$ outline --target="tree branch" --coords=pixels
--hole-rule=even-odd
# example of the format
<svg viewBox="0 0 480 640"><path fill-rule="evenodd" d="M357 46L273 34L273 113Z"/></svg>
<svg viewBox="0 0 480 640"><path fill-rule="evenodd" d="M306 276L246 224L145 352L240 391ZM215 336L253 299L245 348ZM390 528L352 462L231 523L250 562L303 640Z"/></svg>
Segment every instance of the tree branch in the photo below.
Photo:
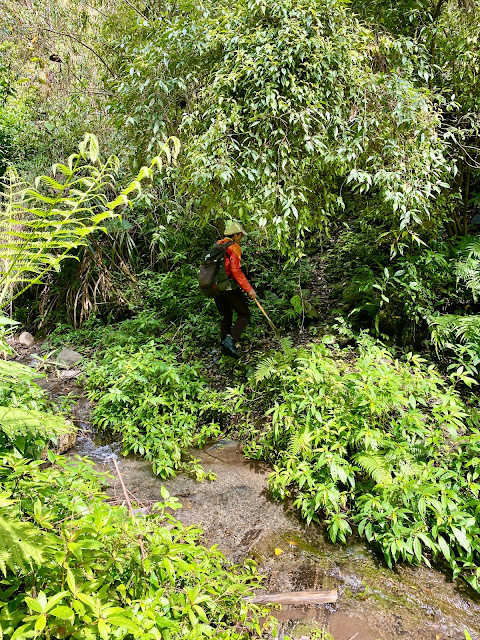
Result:
<svg viewBox="0 0 480 640"><path fill-rule="evenodd" d="M91 47L82 41L75 35L67 32L61 32L54 30L50 28L41 26L40 29L46 31L53 33L60 36L68 37L74 40L84 47L91 51L102 63L112 76L116 77L116 74L114 72L101 56Z"/></svg>
<svg viewBox="0 0 480 640"><path fill-rule="evenodd" d="M145 20L148 22L148 21L147 17L140 12L129 0L125 0L126 3L140 16Z"/></svg>

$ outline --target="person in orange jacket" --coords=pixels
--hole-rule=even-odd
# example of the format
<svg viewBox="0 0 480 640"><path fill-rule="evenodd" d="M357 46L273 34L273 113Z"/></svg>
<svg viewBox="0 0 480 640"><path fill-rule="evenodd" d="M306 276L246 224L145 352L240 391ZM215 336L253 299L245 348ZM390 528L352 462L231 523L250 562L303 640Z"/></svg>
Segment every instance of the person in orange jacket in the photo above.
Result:
<svg viewBox="0 0 480 640"><path fill-rule="evenodd" d="M244 292L252 299L256 299L256 293L241 270L241 250L240 243L243 237L247 235L241 223L230 221L226 224L225 233L226 237L218 241L219 244L233 243L226 248L225 263L226 274L231 281L229 289L223 292L213 299L222 318L220 327L221 331L221 345L223 353L235 358L239 357L236 345L248 323L251 315ZM238 316L232 327L234 310Z"/></svg>

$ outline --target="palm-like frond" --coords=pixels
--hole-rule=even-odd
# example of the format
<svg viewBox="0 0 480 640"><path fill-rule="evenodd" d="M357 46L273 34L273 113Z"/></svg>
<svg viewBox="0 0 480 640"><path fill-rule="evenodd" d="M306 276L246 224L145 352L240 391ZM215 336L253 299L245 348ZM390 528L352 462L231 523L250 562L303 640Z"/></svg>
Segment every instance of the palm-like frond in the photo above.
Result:
<svg viewBox="0 0 480 640"><path fill-rule="evenodd" d="M437 346L443 346L448 342L455 342L453 341L480 343L480 315L463 316L447 314L439 317L434 317L430 319L431 334L432 340Z"/></svg>
<svg viewBox="0 0 480 640"><path fill-rule="evenodd" d="M304 427L303 429L295 431L292 435L289 441L288 448L288 452L289 456L294 457L302 453L307 452L311 450L310 443L313 438L313 434L308 428Z"/></svg>
<svg viewBox="0 0 480 640"><path fill-rule="evenodd" d="M41 282L45 274L52 270L58 270L62 261L78 246L85 245L90 234L101 227L104 221L115 216L114 209L130 204L129 193L141 191L141 180L153 177L153 167L162 167L162 160L160 156L153 159L150 167L142 167L137 178L124 188L114 200L109 201L107 194L117 189L119 160L113 155L103 164L98 158L98 141L94 135L87 134L79 146L79 153L70 155L66 165L54 165L53 174L61 173L64 177L64 181L48 176L39 176L32 185L21 182L15 168L10 168L6 175L0 210L0 308L4 308L8 303L32 285ZM162 150L168 161L179 153L178 141L173 139L173 151L167 143Z"/></svg>
<svg viewBox="0 0 480 640"><path fill-rule="evenodd" d="M289 336L285 336L280 339L280 346L282 350L285 354L289 353L293 347L293 341L291 337Z"/></svg>
<svg viewBox="0 0 480 640"><path fill-rule="evenodd" d="M458 261L455 267L455 272L458 280L463 281L467 288L471 290L474 300L476 301L480 292L480 238L475 238L470 240L463 251L464 257Z"/></svg>
<svg viewBox="0 0 480 640"><path fill-rule="evenodd" d="M267 356L260 361L257 365L255 371L255 381L258 382L265 380L271 377L275 373L276 369L276 361L274 356Z"/></svg>
<svg viewBox="0 0 480 640"><path fill-rule="evenodd" d="M52 415L39 411L26 409L7 407L0 407L0 432L4 433L10 441L14 441L18 436L28 436L34 438L38 436L48 439L73 430L74 428L72 424L64 419L62 415Z"/></svg>

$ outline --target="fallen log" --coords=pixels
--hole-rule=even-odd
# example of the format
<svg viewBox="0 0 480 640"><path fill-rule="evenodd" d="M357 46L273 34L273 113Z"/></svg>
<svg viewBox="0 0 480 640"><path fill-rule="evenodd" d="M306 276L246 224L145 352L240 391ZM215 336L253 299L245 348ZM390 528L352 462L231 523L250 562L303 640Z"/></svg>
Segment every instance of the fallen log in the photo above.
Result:
<svg viewBox="0 0 480 640"><path fill-rule="evenodd" d="M305 590L307 591L288 592L272 594L261 594L246 599L250 602L256 604L275 604L294 605L317 604L333 603L337 601L337 590L324 590L320 591L312 590Z"/></svg>

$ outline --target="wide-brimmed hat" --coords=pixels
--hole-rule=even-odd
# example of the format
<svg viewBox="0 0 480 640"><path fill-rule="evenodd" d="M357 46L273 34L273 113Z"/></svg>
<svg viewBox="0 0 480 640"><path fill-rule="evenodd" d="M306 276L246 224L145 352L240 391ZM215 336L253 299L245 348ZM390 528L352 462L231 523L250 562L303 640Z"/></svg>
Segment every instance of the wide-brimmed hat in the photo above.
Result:
<svg viewBox="0 0 480 640"><path fill-rule="evenodd" d="M232 221L234 220L230 220L226 222L225 233L225 235L229 236L234 234L237 233L241 233L246 236L248 235L245 230L242 224L238 222Z"/></svg>

